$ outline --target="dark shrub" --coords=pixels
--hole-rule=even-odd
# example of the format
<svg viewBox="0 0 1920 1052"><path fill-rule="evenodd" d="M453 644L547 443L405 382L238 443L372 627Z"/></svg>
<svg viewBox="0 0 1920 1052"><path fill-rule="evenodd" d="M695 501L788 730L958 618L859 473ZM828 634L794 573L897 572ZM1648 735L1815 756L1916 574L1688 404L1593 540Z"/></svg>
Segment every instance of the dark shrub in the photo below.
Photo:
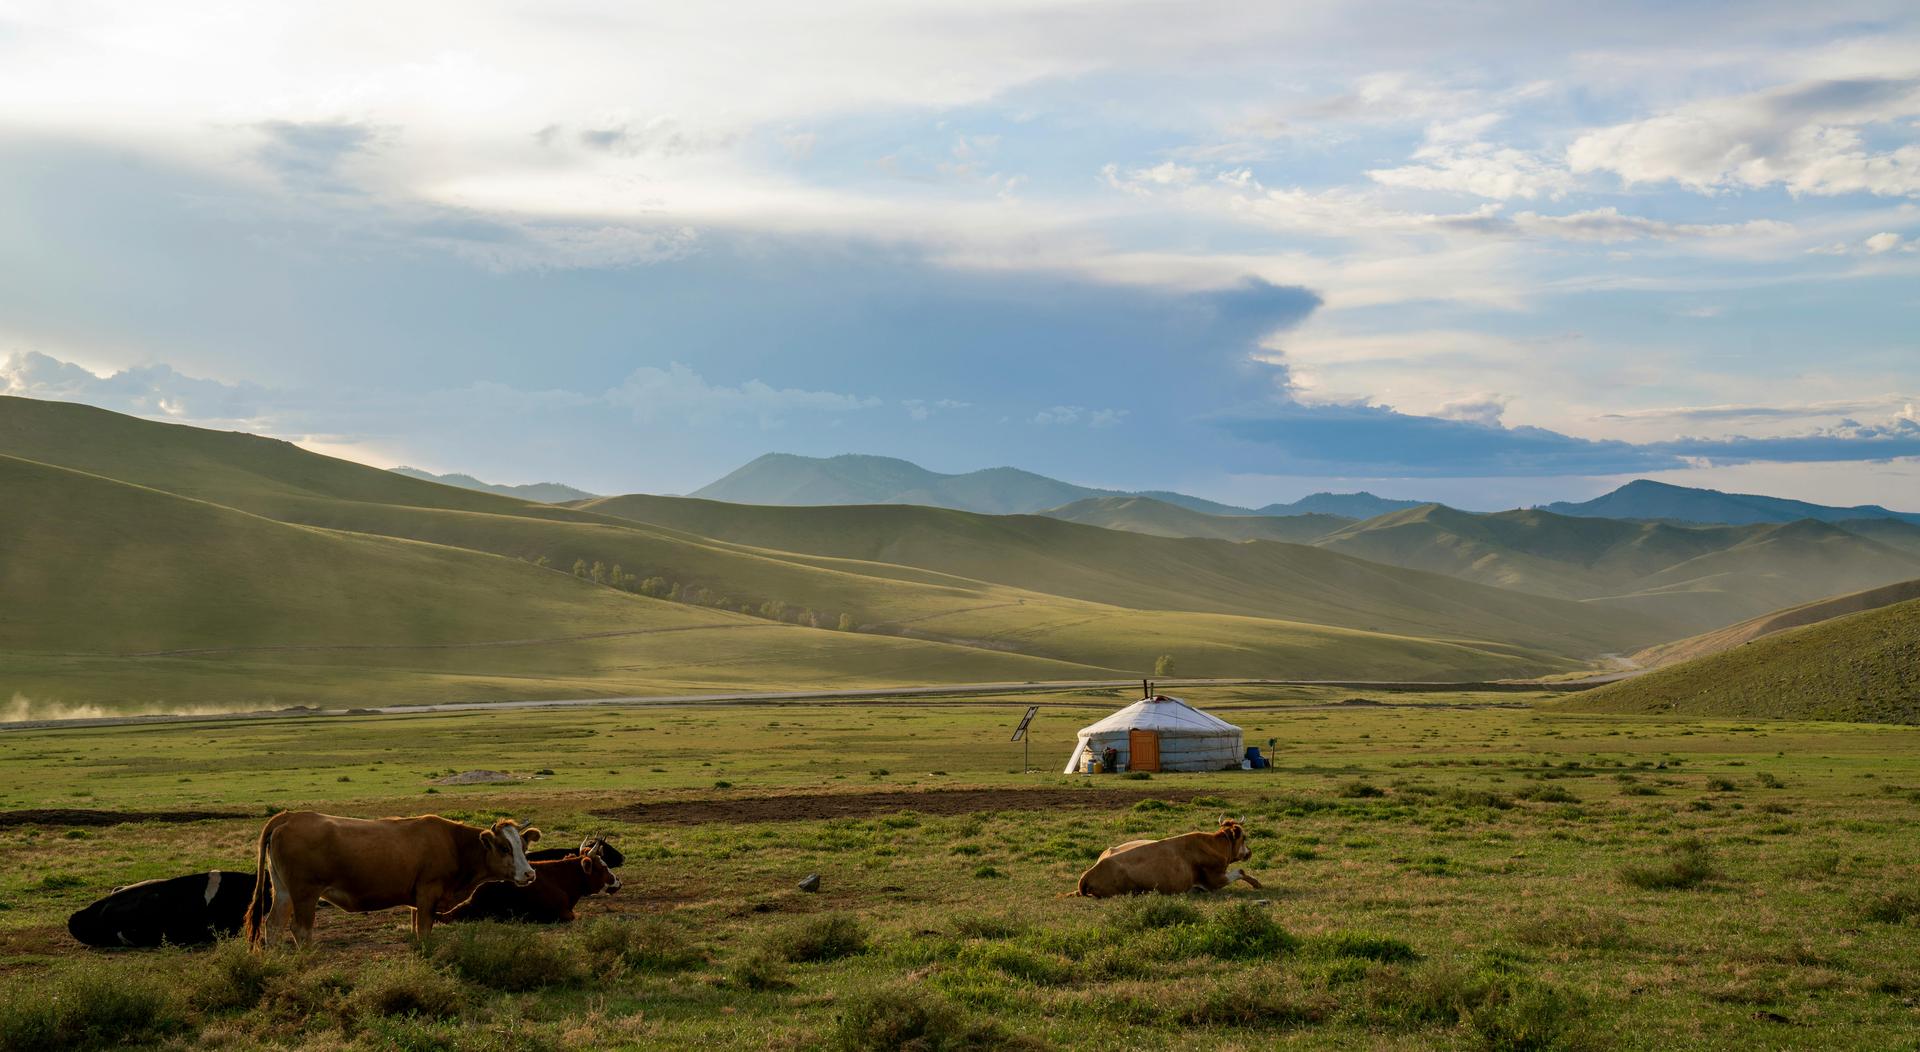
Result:
<svg viewBox="0 0 1920 1052"><path fill-rule="evenodd" d="M579 978L577 960L557 943L526 924L482 922L443 927L435 934L431 949L432 956L463 979L498 990L523 991L571 983Z"/></svg>
<svg viewBox="0 0 1920 1052"><path fill-rule="evenodd" d="M1345 798L1371 798L1382 797L1386 795L1386 791L1365 781L1355 780L1343 784L1338 791L1339 796Z"/></svg>
<svg viewBox="0 0 1920 1052"><path fill-rule="evenodd" d="M1707 780L1706 786L1710 791L1721 792L1736 792L1739 788L1735 782L1728 778L1722 777L1714 777Z"/></svg>
<svg viewBox="0 0 1920 1052"><path fill-rule="evenodd" d="M768 941L767 949L780 958L795 963L830 961L862 953L867 949L866 935L859 923L851 917L840 914L829 914L811 918L774 933Z"/></svg>
<svg viewBox="0 0 1920 1052"><path fill-rule="evenodd" d="M1719 871L1711 850L1705 842L1692 837L1670 843L1665 849L1663 861L1644 865L1629 865L1621 867L1619 874L1622 880L1637 887L1650 890L1677 890L1694 888L1718 876Z"/></svg>

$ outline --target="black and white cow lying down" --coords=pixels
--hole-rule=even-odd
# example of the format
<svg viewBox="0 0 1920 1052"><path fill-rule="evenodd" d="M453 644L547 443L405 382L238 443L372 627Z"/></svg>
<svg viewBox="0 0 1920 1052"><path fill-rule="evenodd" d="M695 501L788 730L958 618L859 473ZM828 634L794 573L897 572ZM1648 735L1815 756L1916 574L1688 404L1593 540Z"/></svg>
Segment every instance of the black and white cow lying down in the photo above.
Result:
<svg viewBox="0 0 1920 1052"><path fill-rule="evenodd" d="M624 864L624 856L603 836L590 836L583 839L578 848L558 847L526 852L529 862L554 861L573 855L596 855L608 868L618 868Z"/></svg>
<svg viewBox="0 0 1920 1052"><path fill-rule="evenodd" d="M69 916L68 931L83 944L99 947L144 947L205 944L240 932L255 886L255 873L217 870L180 877L149 880L121 888Z"/></svg>
<svg viewBox="0 0 1920 1052"><path fill-rule="evenodd" d="M107 948L201 945L240 933L255 886L255 872L214 870L206 873L151 880L115 889L112 893L69 916L69 934L85 945ZM602 837L595 836L584 839L578 849L568 847L526 852L530 861L559 859L570 855L595 853L607 867L619 867L625 860L619 851Z"/></svg>

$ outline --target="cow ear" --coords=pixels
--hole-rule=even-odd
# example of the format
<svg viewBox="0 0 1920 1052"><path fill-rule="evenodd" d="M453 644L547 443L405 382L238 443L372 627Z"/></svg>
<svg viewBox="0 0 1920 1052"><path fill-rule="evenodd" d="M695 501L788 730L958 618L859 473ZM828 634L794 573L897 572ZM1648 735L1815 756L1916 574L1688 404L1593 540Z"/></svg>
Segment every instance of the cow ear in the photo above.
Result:
<svg viewBox="0 0 1920 1052"><path fill-rule="evenodd" d="M491 829L481 831L479 838L480 843L489 849L498 847L498 838Z"/></svg>
<svg viewBox="0 0 1920 1052"><path fill-rule="evenodd" d="M541 837L541 832L536 828L527 828L521 832L521 839L524 844L530 845L538 841Z"/></svg>
<svg viewBox="0 0 1920 1052"><path fill-rule="evenodd" d="M579 860L582 870L589 875L593 875L595 859L592 855L582 855Z"/></svg>

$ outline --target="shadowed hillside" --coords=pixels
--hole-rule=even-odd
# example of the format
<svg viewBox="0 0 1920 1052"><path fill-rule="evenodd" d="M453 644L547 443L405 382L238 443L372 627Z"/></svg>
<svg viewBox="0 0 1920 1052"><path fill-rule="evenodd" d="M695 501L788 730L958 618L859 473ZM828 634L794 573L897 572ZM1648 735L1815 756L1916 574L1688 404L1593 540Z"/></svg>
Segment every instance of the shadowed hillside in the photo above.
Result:
<svg viewBox="0 0 1920 1052"><path fill-rule="evenodd" d="M1544 650L1590 655L1606 651L1606 641L1638 637L1650 642L1677 634L1669 624L1404 570L1302 545L1160 537L1089 527L1038 516L985 516L943 509L905 506L775 508L630 494L586 503L581 508L756 547L910 566L1056 595L1144 610L1182 610L1261 617L1443 639L1504 641Z"/></svg>
<svg viewBox="0 0 1920 1052"><path fill-rule="evenodd" d="M1353 524L1314 543L1375 562L1431 571L1508 589L1582 601L1596 607L1686 626L1684 633L1714 628L1844 591L1860 590L1920 576L1920 558L1836 526L1807 520L1781 524L1691 527L1672 524L1563 516L1535 509L1476 515L1433 504ZM1887 532L1910 529L1903 524L1887 522Z"/></svg>
<svg viewBox="0 0 1920 1052"><path fill-rule="evenodd" d="M1920 599L1916 599L1771 635L1723 652L1657 670L1576 696L1558 707L1572 711L1809 719L1920 724Z"/></svg>
<svg viewBox="0 0 1920 1052"><path fill-rule="evenodd" d="M1642 666L1652 668L1694 659L1737 647L1767 635L1910 600L1920 598L1920 579L1829 598L1775 612L1708 633L1644 649L1631 657Z"/></svg>

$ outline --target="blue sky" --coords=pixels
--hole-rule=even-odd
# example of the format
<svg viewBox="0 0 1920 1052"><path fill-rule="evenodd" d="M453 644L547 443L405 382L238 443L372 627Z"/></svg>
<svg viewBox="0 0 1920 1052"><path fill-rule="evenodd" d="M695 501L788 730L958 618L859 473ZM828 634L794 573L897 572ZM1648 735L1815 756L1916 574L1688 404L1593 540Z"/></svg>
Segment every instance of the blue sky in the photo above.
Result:
<svg viewBox="0 0 1920 1052"><path fill-rule="evenodd" d="M1354 487L1489 508L1588 496L1636 476L1838 502L1920 507L1920 22L1911 4L1430 5L1400 2L1289 6L970 2L729 5L724 12L603 5L101 5L0 2L0 391L279 435L333 454L512 481L561 480L601 492L690 490L764 451L887 453L953 472L1007 463L1097 486L1177 489L1249 505Z"/></svg>

